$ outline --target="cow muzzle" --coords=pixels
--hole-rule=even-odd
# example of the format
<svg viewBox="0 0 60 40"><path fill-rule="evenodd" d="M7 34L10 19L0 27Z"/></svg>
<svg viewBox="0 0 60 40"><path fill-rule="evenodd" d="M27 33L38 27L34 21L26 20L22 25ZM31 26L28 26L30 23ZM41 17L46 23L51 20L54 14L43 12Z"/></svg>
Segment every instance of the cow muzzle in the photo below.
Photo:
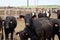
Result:
<svg viewBox="0 0 60 40"><path fill-rule="evenodd" d="M26 26L30 26L30 24L28 23L26 23Z"/></svg>
<svg viewBox="0 0 60 40"><path fill-rule="evenodd" d="M9 24L7 22L6 24L6 28L9 28Z"/></svg>

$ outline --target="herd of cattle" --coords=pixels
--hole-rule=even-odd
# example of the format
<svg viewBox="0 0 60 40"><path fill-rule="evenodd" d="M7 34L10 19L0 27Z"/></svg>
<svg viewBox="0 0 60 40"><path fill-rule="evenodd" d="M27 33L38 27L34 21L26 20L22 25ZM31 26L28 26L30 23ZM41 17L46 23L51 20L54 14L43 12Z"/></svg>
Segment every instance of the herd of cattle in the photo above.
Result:
<svg viewBox="0 0 60 40"><path fill-rule="evenodd" d="M57 34L59 38L59 40L60 40L60 10L58 10L57 13L57 19L51 18L50 17L51 14L49 13L40 13L39 12L38 17L37 19L36 14L32 13L24 15L26 16L20 15L20 18L24 18L25 22L25 26L27 27L23 28L25 29L21 31L16 33L17 36L19 33L20 40L28 40L29 37L31 40L47 40L45 39L50 40L51 40L51 38L54 40L55 33L56 34ZM5 36L5 40L9 40L8 36L10 32L11 34L11 40L13 40L13 35L14 29L15 29L17 25L17 21L16 21L15 17L11 16L7 16L5 20L2 20L2 18L0 18L0 30L2 30L2 36L1 40L3 40L4 36L3 38L3 28L4 26Z"/></svg>

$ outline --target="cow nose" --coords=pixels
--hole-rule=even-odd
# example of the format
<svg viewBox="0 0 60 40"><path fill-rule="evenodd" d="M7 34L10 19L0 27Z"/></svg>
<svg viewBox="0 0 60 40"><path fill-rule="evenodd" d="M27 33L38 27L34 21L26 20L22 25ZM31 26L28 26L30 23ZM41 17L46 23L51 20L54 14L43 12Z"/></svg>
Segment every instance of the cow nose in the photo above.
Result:
<svg viewBox="0 0 60 40"><path fill-rule="evenodd" d="M26 22L26 26L29 26L31 24L27 23Z"/></svg>

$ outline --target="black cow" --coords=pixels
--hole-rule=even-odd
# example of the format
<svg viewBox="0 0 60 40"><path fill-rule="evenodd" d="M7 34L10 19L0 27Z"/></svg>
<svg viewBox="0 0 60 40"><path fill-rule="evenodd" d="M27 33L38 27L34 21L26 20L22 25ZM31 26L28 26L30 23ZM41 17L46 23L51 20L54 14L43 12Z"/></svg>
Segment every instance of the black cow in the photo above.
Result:
<svg viewBox="0 0 60 40"><path fill-rule="evenodd" d="M13 35L14 29L15 29L17 25L17 21L16 21L15 17L11 16L7 16L5 20L4 25L5 32L6 40L10 40L8 38L9 33L11 33L11 40L13 40Z"/></svg>
<svg viewBox="0 0 60 40"><path fill-rule="evenodd" d="M52 34L51 36L52 32L53 29L52 28L53 26L51 22L46 18L39 18L38 20L34 22L35 27L34 25L35 28L36 26L36 31L39 37L40 36L41 37L42 35L42 39L40 40L47 40L45 39L51 40L51 39Z"/></svg>
<svg viewBox="0 0 60 40"><path fill-rule="evenodd" d="M26 28L25 27L26 32L31 39L32 40L46 40L46 38L50 40L52 39L50 38L52 33L52 23L46 18L39 18L35 20L34 19L35 16L31 16L31 14L26 14L24 18L25 18L25 22ZM49 36L48 37L48 35L49 35Z"/></svg>
<svg viewBox="0 0 60 40"><path fill-rule="evenodd" d="M2 31L2 36L1 40L3 39L3 27L2 23L3 21L1 17L0 18L0 31Z"/></svg>
<svg viewBox="0 0 60 40"><path fill-rule="evenodd" d="M39 13L38 15L38 18L45 17L50 18L51 14L49 11L49 13L47 12L43 13Z"/></svg>
<svg viewBox="0 0 60 40"><path fill-rule="evenodd" d="M60 19L59 12L58 10L58 14L56 15L58 15L58 19L48 18L46 17L48 16L44 16L42 15L46 15L44 14L41 15L39 12L38 17L38 18L45 17L46 18L52 23L53 27L51 28L53 28L52 35L53 40L54 40L55 33L56 34L57 34L59 38L59 40L60 40L60 21L59 17Z"/></svg>
<svg viewBox="0 0 60 40"><path fill-rule="evenodd" d="M58 28L57 26L58 30L58 34L59 40L60 40L60 19L58 22Z"/></svg>
<svg viewBox="0 0 60 40"><path fill-rule="evenodd" d="M44 13L39 13L38 16L38 18L44 17L48 17L46 15L48 14Z"/></svg>
<svg viewBox="0 0 60 40"><path fill-rule="evenodd" d="M1 32L2 24L2 18L0 16L0 30Z"/></svg>
<svg viewBox="0 0 60 40"><path fill-rule="evenodd" d="M59 19L48 18L49 21L52 22L53 26L52 28L53 28L52 34L53 40L54 40L55 33L56 34L57 34L59 38L59 40L60 40L60 10L57 10L57 18ZM38 18L44 17L47 18L46 14L40 13L38 14Z"/></svg>
<svg viewBox="0 0 60 40"><path fill-rule="evenodd" d="M57 34L59 38L59 40L60 40L60 19L52 19L51 17L50 21L53 23L53 27L52 36L53 40L54 40L55 33L56 34Z"/></svg>
<svg viewBox="0 0 60 40"><path fill-rule="evenodd" d="M21 31L16 33L16 35L19 34L20 40L28 40L28 38L30 38L28 34L30 33L28 32L27 34L27 30L23 30Z"/></svg>
<svg viewBox="0 0 60 40"><path fill-rule="evenodd" d="M16 33L17 34L19 34L20 38L20 40L28 40L28 38L32 38L30 39L33 40L33 38L36 40L36 36L32 33L31 32L29 28L28 27L31 27L29 26L27 27L28 24L27 22L25 29L21 31ZM36 14L32 13L28 14L27 14L24 16L23 17L25 20L26 23L26 19L27 17L28 21L30 20L28 18L32 17L32 18L36 19ZM21 15L20 18L22 17ZM33 37L31 36L34 35Z"/></svg>
<svg viewBox="0 0 60 40"><path fill-rule="evenodd" d="M46 13L39 13L38 16L38 18L43 18L41 17L47 18L51 23L52 21L53 27L52 26L53 29L52 34L53 40L54 40L54 37L56 33L58 36L58 29L59 31L58 23L58 19L49 18L51 14L50 13L48 18ZM58 14L59 16L59 11ZM55 26L56 25L58 26Z"/></svg>
<svg viewBox="0 0 60 40"><path fill-rule="evenodd" d="M57 10L57 18L60 19L60 10Z"/></svg>

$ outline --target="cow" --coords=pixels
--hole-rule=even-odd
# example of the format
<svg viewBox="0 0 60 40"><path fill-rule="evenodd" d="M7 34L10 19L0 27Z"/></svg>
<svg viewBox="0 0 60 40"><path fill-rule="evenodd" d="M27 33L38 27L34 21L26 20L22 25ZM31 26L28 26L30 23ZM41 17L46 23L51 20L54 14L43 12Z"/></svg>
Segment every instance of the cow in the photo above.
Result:
<svg viewBox="0 0 60 40"><path fill-rule="evenodd" d="M35 19L34 20L35 16L31 16L31 14L26 14L24 18L25 20L25 24L26 28L25 29L27 34L31 39L32 40L44 40L48 39L51 40L52 28L53 25L52 24L47 18L39 18ZM49 36L48 37L48 35L49 35Z"/></svg>
<svg viewBox="0 0 60 40"><path fill-rule="evenodd" d="M9 33L11 33L11 40L13 40L13 35L14 29L15 29L17 25L17 21L16 21L15 17L11 16L7 16L4 22L4 26L5 34L5 39L8 40L9 40L8 36L9 38Z"/></svg>
<svg viewBox="0 0 60 40"><path fill-rule="evenodd" d="M34 35L32 39L32 36L31 37L32 34L28 28L29 27L25 27L24 30L21 31L16 33L16 35L19 34L20 40L28 40L28 38L30 38L33 40L34 37L36 39L35 35ZM36 14L34 13L29 13L31 14L26 14L24 17L23 15L24 20L26 15L30 15L32 18L36 19ZM22 17L21 15L20 18ZM29 16L28 17L29 19ZM25 26L26 26L26 25L25 24Z"/></svg>
<svg viewBox="0 0 60 40"><path fill-rule="evenodd" d="M50 18L51 14L49 10L49 12L47 11L43 11L45 12L42 12L38 14L38 18L45 17Z"/></svg>
<svg viewBox="0 0 60 40"><path fill-rule="evenodd" d="M51 40L51 38L52 34L51 36L52 32L53 28L52 30L53 24L46 18L39 18L35 23L34 21L35 26L33 27L36 27L36 31L38 35L41 34L40 36L42 36L42 39L40 40L47 40L45 39ZM37 31L40 30L42 31ZM48 35L49 35L49 36L48 37Z"/></svg>
<svg viewBox="0 0 60 40"><path fill-rule="evenodd" d="M60 19L60 10L57 10L57 18Z"/></svg>
<svg viewBox="0 0 60 40"><path fill-rule="evenodd" d="M53 27L52 36L53 40L54 40L55 33L56 34L57 34L59 38L59 40L60 40L60 13L59 15L60 11L60 10L57 10L57 19L51 18L48 17L48 19L51 23L52 21L53 26L52 29ZM38 19L39 18L43 17L47 18L47 15L42 13L39 13L38 15ZM51 15L51 14L50 13L50 15ZM45 15L46 16L44 16L44 15Z"/></svg>
<svg viewBox="0 0 60 40"><path fill-rule="evenodd" d="M2 24L2 18L0 16L0 30L1 32Z"/></svg>
<svg viewBox="0 0 60 40"><path fill-rule="evenodd" d="M1 17L0 18L0 31L2 31L2 35L1 40L3 39L3 21Z"/></svg>
<svg viewBox="0 0 60 40"><path fill-rule="evenodd" d="M60 31L59 33L60 27L60 22L59 15L59 11L58 13L57 16L58 14L58 19L51 18L47 18L47 16L42 16L45 15L45 14L40 15L42 14L40 13L38 14L38 18L40 18L44 17L48 19L53 25L52 29L53 27L52 35L52 39L54 40L55 33L56 34L57 34L59 38L59 40L60 40Z"/></svg>
<svg viewBox="0 0 60 40"><path fill-rule="evenodd" d="M17 36L19 33L20 40L28 40L28 38L30 38L28 34L30 33L26 31L28 30L23 30L21 31L16 33Z"/></svg>
<svg viewBox="0 0 60 40"><path fill-rule="evenodd" d="M60 19L55 19L51 18L50 20L53 24L53 28L52 35L53 40L54 40L55 33L57 35L58 35L59 40L60 40Z"/></svg>

